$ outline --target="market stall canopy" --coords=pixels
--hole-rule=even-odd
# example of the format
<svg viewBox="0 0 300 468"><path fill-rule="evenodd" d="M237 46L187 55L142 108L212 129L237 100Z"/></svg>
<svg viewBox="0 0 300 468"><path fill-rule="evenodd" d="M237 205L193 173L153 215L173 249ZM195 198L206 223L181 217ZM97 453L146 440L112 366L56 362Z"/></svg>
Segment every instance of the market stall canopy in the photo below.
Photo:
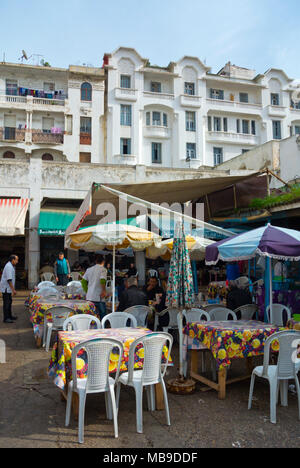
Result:
<svg viewBox="0 0 300 468"><path fill-rule="evenodd" d="M65 232L68 227L72 222L76 216L77 210L63 210L58 208L56 209L42 209L40 213L38 232L39 236L64 236Z"/></svg>
<svg viewBox="0 0 300 468"><path fill-rule="evenodd" d="M187 235L186 238L186 246L188 250L191 260L202 261L205 257L206 247L214 243L214 241L205 238ZM161 242L161 247L157 247L153 246L146 249L146 257L150 259L156 259L160 257L164 260L170 260L172 254L174 239L168 239Z"/></svg>
<svg viewBox="0 0 300 468"><path fill-rule="evenodd" d="M26 216L29 205L29 199L15 199L10 198L6 199L0 199L0 236L11 236L24 235L24 228Z"/></svg>

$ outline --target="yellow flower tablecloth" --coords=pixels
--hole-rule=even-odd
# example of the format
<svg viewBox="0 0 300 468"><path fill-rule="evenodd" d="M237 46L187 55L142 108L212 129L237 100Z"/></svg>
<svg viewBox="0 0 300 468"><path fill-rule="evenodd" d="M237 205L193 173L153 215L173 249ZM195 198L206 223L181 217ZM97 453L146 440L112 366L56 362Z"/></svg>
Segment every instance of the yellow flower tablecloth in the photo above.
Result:
<svg viewBox="0 0 300 468"><path fill-rule="evenodd" d="M120 370L122 372L127 371L130 344L135 340L153 332L146 328L128 328L110 329L103 329L79 331L58 332L58 342L54 345L51 358L49 365L48 372L49 377L54 378L54 382L59 388L63 390L72 378L71 356L73 348L78 344L87 340L98 338L109 338L118 340L123 343L124 350ZM82 350L78 353L77 364L77 372L78 378L86 378L87 366L88 366L86 352ZM140 344L135 351L135 362L134 367L140 370L143 366L144 349ZM112 373L116 372L119 354L112 352L109 365L109 371ZM162 362L166 362L168 351L166 345L163 349ZM171 358L169 358L169 365L172 364Z"/></svg>
<svg viewBox="0 0 300 468"><path fill-rule="evenodd" d="M183 331L183 359L187 360L187 352L189 348L194 350L203 349L203 345L207 348L211 350L217 364L217 368L220 369L230 366L232 359L241 358L245 358L260 355L264 353L264 343L267 337L285 328L252 320L249 321L243 320L237 321L219 321L187 323ZM274 351L278 351L279 343L274 341L272 348Z"/></svg>

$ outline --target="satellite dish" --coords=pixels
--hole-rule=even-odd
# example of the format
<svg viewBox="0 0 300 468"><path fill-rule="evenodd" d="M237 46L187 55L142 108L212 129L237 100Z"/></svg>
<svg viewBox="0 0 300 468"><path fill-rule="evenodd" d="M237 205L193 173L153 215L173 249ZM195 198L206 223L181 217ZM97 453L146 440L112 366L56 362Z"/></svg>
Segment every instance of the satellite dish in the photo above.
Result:
<svg viewBox="0 0 300 468"><path fill-rule="evenodd" d="M23 49L22 51L22 55L23 53L22 58L25 58L25 60L28 60L28 57L25 51Z"/></svg>

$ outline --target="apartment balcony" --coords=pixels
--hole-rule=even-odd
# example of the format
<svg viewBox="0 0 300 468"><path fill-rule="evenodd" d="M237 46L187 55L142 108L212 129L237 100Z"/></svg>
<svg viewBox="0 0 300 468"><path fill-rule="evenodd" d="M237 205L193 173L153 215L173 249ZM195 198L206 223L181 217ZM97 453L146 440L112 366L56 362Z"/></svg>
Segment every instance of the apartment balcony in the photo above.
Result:
<svg viewBox="0 0 300 468"><path fill-rule="evenodd" d="M230 113L261 116L262 108L262 104L250 103L245 103L237 101L232 101L216 99L206 98L207 111L217 111L227 113L232 112Z"/></svg>
<svg viewBox="0 0 300 468"><path fill-rule="evenodd" d="M171 129L166 127L162 126L149 125L144 127L144 137L151 138L166 139L170 138L171 134Z"/></svg>
<svg viewBox="0 0 300 468"><path fill-rule="evenodd" d="M25 142L25 133L26 133L25 129L19 129L12 127L3 127L1 128L0 129L0 139L1 141L12 142Z"/></svg>
<svg viewBox="0 0 300 468"><path fill-rule="evenodd" d="M200 108L201 106L201 98L200 96L184 94L180 96L180 102L181 106L186 107L191 107Z"/></svg>
<svg viewBox="0 0 300 468"><path fill-rule="evenodd" d="M52 145L63 144L64 140L64 136L63 133L52 133L44 132L41 130L35 130L33 129L31 133L32 137L32 143Z"/></svg>
<svg viewBox="0 0 300 468"><path fill-rule="evenodd" d="M64 112L64 108L66 101L65 99L57 99L39 98L31 96L24 96L14 95L0 94L0 107L5 108L13 109L32 110L39 110L60 112Z"/></svg>
<svg viewBox="0 0 300 468"><path fill-rule="evenodd" d="M269 105L268 108L268 115L271 117L275 117L282 118L286 117L286 113L287 109L286 107L273 105Z"/></svg>
<svg viewBox="0 0 300 468"><path fill-rule="evenodd" d="M170 101L174 100L175 97L174 94L168 93L154 92L148 91L144 91L143 94L146 99L150 101L151 100L154 102L158 104L160 103L164 105L167 102L165 101ZM149 103L145 104L148 105L148 104Z"/></svg>
<svg viewBox="0 0 300 468"><path fill-rule="evenodd" d="M80 144L83 145L91 145L91 133L85 132L80 132Z"/></svg>
<svg viewBox="0 0 300 468"><path fill-rule="evenodd" d="M234 133L218 131L207 131L206 134L207 142L220 143L230 144L235 145L244 145L255 146L259 144L261 139L256 135L246 134Z"/></svg>
<svg viewBox="0 0 300 468"><path fill-rule="evenodd" d="M124 101L133 101L131 102L137 101L137 91L136 89L126 88L115 88L115 99Z"/></svg>
<svg viewBox="0 0 300 468"><path fill-rule="evenodd" d="M114 164L123 165L136 165L137 163L137 157L133 155L123 154L117 154L115 155L114 156Z"/></svg>

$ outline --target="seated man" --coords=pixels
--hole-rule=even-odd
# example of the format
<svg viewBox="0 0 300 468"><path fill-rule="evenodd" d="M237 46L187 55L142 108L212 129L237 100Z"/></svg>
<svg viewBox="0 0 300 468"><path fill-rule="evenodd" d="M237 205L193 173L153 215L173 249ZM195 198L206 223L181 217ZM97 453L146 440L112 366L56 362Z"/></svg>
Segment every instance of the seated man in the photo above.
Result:
<svg viewBox="0 0 300 468"><path fill-rule="evenodd" d="M226 305L228 309L233 310L234 310L244 305L252 304L252 297L248 289L249 288L241 287L239 289L237 282L235 281L230 281L229 287L229 291L227 295L227 300Z"/></svg>
<svg viewBox="0 0 300 468"><path fill-rule="evenodd" d="M159 294L163 294L164 291L163 290L159 285L157 277L150 277L148 284L144 289L145 294L146 293L148 300L155 301L156 299L156 295Z"/></svg>
<svg viewBox="0 0 300 468"><path fill-rule="evenodd" d="M138 289L138 282L136 277L130 277L127 281L127 289L123 291L121 295L119 304L118 311L123 311L128 308L137 305L148 305L148 300L146 294L142 291Z"/></svg>

